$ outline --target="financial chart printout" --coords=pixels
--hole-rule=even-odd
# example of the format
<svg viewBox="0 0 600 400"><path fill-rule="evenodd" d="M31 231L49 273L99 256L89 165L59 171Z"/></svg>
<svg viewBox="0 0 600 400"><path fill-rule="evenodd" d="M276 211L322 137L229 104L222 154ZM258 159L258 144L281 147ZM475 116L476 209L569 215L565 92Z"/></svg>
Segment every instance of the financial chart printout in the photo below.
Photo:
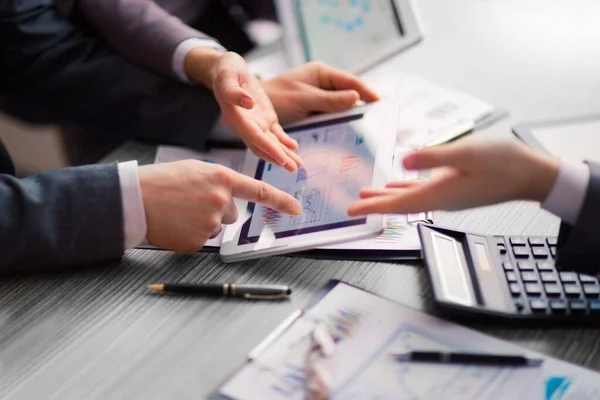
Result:
<svg viewBox="0 0 600 400"><path fill-rule="evenodd" d="M259 162L256 178L292 195L302 204L303 212L297 216L288 215L258 204L250 203L248 207L251 217L242 228L240 243L251 243L257 241L264 229L268 229L278 238L294 236L366 223L365 217L351 218L347 215L347 207L356 200L360 189L371 184L374 171L374 149L370 149L361 134L352 123L342 122L305 130L289 135L299 142L298 154L302 157L304 165L295 173L290 173L283 168L264 161Z"/></svg>
<svg viewBox="0 0 600 400"><path fill-rule="evenodd" d="M308 59L322 61L343 67L353 65L372 55L374 51L383 48L397 40L402 34L401 24L396 17L393 1L389 0L300 0L298 4L299 25L301 29L306 54Z"/></svg>

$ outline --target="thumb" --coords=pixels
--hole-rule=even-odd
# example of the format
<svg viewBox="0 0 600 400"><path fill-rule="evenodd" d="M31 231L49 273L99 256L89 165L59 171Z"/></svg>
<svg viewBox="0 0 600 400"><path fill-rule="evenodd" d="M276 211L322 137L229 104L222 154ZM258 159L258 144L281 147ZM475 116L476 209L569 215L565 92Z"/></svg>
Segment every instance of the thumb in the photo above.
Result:
<svg viewBox="0 0 600 400"><path fill-rule="evenodd" d="M216 90L220 92L223 98L229 105L240 106L247 109L251 109L254 105L254 101L251 95L242 87L247 85L249 79L249 75L246 68L239 68L235 63L220 67L217 72L214 86Z"/></svg>
<svg viewBox="0 0 600 400"><path fill-rule="evenodd" d="M356 104L360 97L357 91L353 90L346 90L330 91L316 88L308 92L303 97L303 102L302 107L309 112L337 112L346 110L352 108Z"/></svg>

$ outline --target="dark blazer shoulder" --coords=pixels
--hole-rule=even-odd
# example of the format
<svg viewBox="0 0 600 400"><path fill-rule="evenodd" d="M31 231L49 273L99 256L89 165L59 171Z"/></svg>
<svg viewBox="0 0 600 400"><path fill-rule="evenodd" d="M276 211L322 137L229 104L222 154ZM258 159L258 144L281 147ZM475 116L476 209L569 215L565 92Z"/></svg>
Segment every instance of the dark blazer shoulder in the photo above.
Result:
<svg viewBox="0 0 600 400"><path fill-rule="evenodd" d="M13 163L11 158L2 141L0 139L0 174L5 174L14 175L15 171Z"/></svg>
<svg viewBox="0 0 600 400"><path fill-rule="evenodd" d="M600 270L600 228L598 228L600 220L600 163L591 161L587 161L590 171L590 176L584 201L576 224L572 226L562 222L559 235L557 261L556 262L558 268L568 270L572 270L580 273L593 274L597 274Z"/></svg>

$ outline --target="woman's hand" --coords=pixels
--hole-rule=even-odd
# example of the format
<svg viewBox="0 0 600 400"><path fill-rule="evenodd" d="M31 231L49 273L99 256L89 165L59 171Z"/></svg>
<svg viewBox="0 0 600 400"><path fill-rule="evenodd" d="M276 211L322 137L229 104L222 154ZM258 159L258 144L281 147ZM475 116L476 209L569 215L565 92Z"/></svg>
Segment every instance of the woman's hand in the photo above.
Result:
<svg viewBox="0 0 600 400"><path fill-rule="evenodd" d="M437 173L429 180L406 181L390 182L385 189L364 188L360 193L361 199L349 207L348 214L354 216L375 213L414 213L438 210L458 210L487 205L513 200L532 200L542 202L548 195L555 183L558 176L558 160L534 151L516 141L488 141L462 140L456 143L418 150L406 156L402 162L407 170L424 170L435 169Z"/></svg>

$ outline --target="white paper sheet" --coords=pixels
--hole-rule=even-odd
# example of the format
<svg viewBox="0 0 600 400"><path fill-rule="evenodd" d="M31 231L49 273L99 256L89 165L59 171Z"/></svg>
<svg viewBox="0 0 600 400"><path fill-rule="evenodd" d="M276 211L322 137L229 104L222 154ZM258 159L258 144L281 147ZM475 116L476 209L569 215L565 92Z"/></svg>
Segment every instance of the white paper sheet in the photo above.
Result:
<svg viewBox="0 0 600 400"><path fill-rule="evenodd" d="M219 392L236 400L257 399L273 400L304 399L304 359L308 345L308 334L318 321L326 323L337 340L334 357L320 361L333 380L332 399L408 399L412 400L449 399L471 400L482 399L498 400L515 399L567 400L600 398L600 374L552 358L529 352L521 348L459 325L424 314L344 284L339 284L312 309L308 311L267 348L226 382ZM544 357L542 367L526 367L506 368L397 362L389 353L410 351L415 349L479 351L499 353L522 354L532 357Z"/></svg>
<svg viewBox="0 0 600 400"><path fill-rule="evenodd" d="M238 172L242 170L245 158L245 150L241 149L217 149L202 153L182 147L161 145L157 149L154 164L192 159L196 160L223 165Z"/></svg>
<svg viewBox="0 0 600 400"><path fill-rule="evenodd" d="M399 103L400 107L398 119L398 140L397 145L400 150L408 151L414 148L449 140L472 129L474 124L492 114L495 110L495 106L467 94L442 87L418 77L391 70L389 68L364 75L362 79L384 99L393 99Z"/></svg>

